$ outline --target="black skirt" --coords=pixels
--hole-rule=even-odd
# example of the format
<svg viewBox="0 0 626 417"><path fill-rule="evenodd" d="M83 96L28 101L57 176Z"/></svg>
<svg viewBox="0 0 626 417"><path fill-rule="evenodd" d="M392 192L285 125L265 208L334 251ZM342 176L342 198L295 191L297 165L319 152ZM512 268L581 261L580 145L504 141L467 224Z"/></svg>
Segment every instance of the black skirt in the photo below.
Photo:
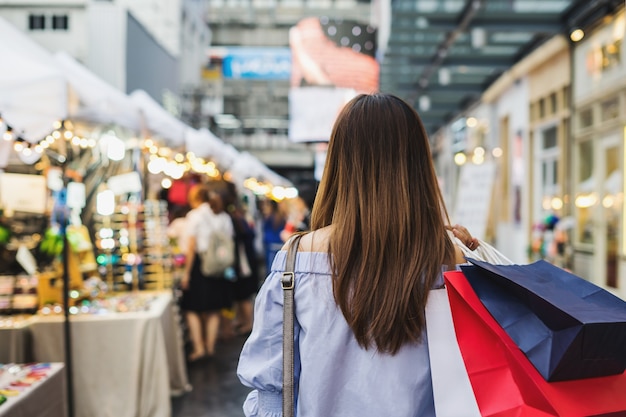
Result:
<svg viewBox="0 0 626 417"><path fill-rule="evenodd" d="M188 289L183 291L181 302L181 308L186 311L203 312L213 312L231 308L233 304L233 283L220 276L207 276L203 275L200 269L200 264L199 257L195 256L191 272Z"/></svg>
<svg viewBox="0 0 626 417"><path fill-rule="evenodd" d="M259 281L255 275L245 277L239 277L235 283L234 281L234 301L238 302L243 301L249 299L258 292L259 286Z"/></svg>

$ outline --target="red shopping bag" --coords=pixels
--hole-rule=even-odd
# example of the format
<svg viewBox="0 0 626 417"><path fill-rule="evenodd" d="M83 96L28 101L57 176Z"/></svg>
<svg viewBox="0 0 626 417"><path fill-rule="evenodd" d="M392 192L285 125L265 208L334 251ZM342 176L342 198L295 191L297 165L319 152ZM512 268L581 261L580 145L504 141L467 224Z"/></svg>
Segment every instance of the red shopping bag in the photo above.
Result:
<svg viewBox="0 0 626 417"><path fill-rule="evenodd" d="M586 417L597 416L626 417L626 372L620 375L559 382L547 382L481 303L462 272L449 272L444 274L458 344L481 415L493 417L540 417L547 416L570 417Z"/></svg>

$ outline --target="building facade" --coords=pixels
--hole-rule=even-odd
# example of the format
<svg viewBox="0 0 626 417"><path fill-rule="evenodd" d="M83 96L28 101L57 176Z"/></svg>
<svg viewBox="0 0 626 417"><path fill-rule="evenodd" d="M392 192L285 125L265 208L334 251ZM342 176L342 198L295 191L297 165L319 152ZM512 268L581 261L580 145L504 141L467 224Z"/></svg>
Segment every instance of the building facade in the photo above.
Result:
<svg viewBox="0 0 626 417"><path fill-rule="evenodd" d="M206 48L210 43L210 32L204 20L204 2L188 0L117 0L106 2L91 0L0 0L0 14L31 38L52 52L64 51L75 58L108 83L125 93L140 89L147 91L153 98L173 112L180 111L179 92L182 86L196 85L200 82Z"/></svg>
<svg viewBox="0 0 626 417"><path fill-rule="evenodd" d="M624 12L604 19L599 26L576 45L573 54L573 65L576 70L573 75L573 102L574 110L572 124L573 155L572 178L573 215L575 219L573 243L575 249L574 269L594 282L624 297L626 293L626 254L624 222L625 208L623 201L624 191L624 143L626 123L626 66L623 60L626 52L623 40L626 24Z"/></svg>

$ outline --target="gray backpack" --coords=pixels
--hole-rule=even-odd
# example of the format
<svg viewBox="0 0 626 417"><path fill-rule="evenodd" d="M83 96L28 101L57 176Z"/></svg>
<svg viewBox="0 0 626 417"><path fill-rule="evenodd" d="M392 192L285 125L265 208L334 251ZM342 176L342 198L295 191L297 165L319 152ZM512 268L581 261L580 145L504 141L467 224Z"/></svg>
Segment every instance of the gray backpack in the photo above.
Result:
<svg viewBox="0 0 626 417"><path fill-rule="evenodd" d="M233 266L235 262L235 243L233 237L220 231L216 231L212 233L207 250L197 254L201 261L201 271L204 275L216 277L222 277L228 268Z"/></svg>

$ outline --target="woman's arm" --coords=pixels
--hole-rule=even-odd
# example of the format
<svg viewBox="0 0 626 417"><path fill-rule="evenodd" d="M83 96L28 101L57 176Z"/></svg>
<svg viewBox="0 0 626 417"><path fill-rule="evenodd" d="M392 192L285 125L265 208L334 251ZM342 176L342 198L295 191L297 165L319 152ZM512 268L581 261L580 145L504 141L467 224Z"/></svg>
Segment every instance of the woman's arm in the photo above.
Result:
<svg viewBox="0 0 626 417"><path fill-rule="evenodd" d="M244 404L244 412L247 417L257 416L264 417L282 417L282 356L283 292L280 281L281 272L273 272L264 282L255 299L254 319L252 332L243 347L238 364L237 373L242 384L255 389L248 396Z"/></svg>
<svg viewBox="0 0 626 417"><path fill-rule="evenodd" d="M181 286L184 290L188 289L190 277L191 272L193 264L195 260L196 242L195 236L188 237L187 244L186 260L185 262L184 273L181 282Z"/></svg>

